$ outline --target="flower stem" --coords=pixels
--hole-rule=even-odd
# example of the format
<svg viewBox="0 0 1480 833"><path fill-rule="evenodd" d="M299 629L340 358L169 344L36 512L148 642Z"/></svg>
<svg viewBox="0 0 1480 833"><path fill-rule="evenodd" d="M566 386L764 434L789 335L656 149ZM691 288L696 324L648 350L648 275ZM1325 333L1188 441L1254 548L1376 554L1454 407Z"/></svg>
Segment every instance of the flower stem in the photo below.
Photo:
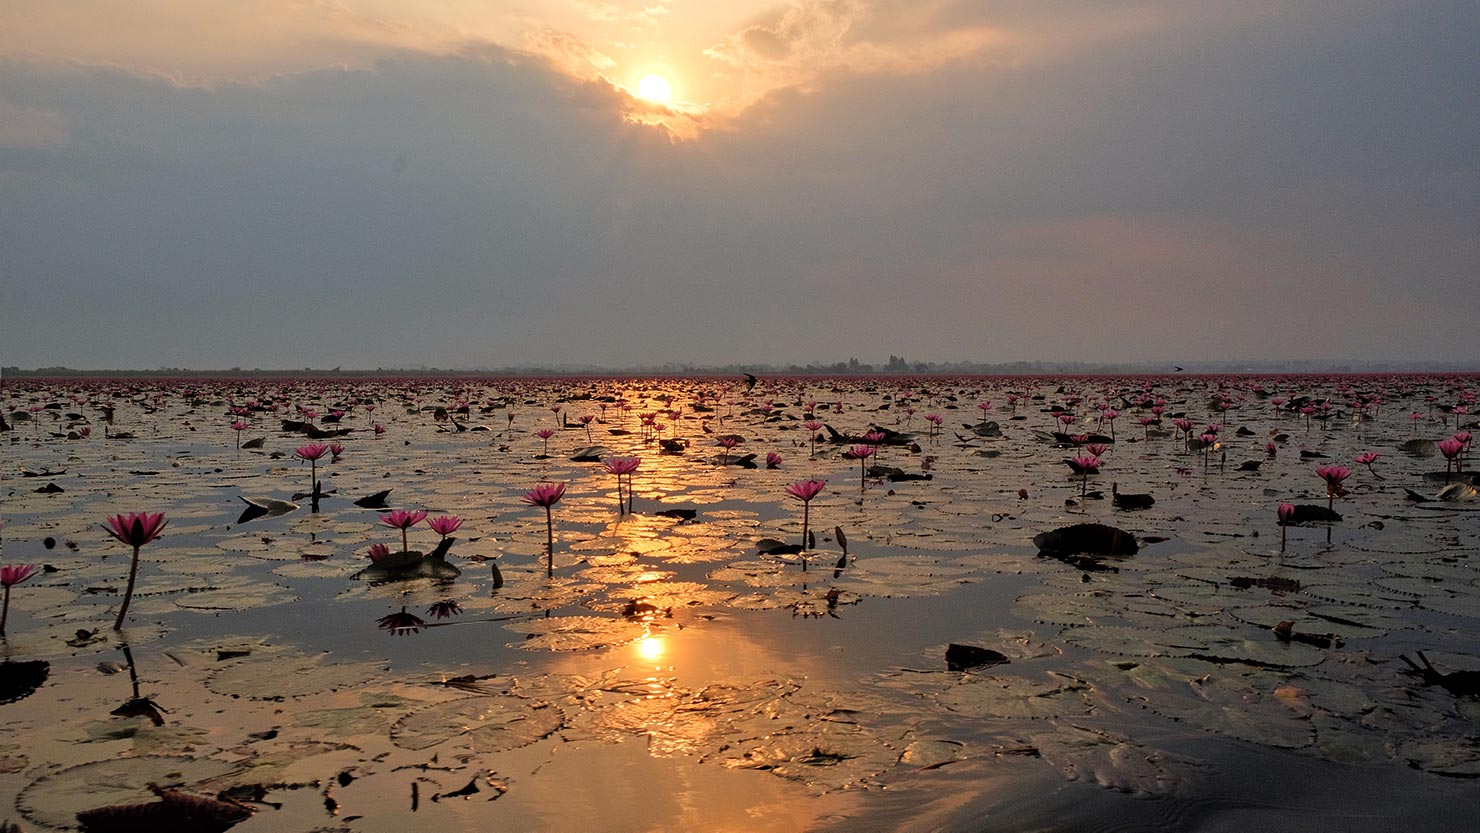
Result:
<svg viewBox="0 0 1480 833"><path fill-rule="evenodd" d="M116 631L121 630L135 585L140 548L136 546L133 551L129 576L123 601L112 629Z"/></svg>
<svg viewBox="0 0 1480 833"><path fill-rule="evenodd" d="M546 505L547 517L547 578L553 578L553 520L551 507Z"/></svg>

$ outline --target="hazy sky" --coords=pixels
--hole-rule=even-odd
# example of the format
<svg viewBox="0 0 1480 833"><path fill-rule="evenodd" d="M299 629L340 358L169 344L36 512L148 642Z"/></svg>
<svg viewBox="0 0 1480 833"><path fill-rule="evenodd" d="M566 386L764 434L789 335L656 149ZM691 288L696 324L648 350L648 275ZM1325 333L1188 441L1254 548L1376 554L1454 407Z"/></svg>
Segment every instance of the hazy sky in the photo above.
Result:
<svg viewBox="0 0 1480 833"><path fill-rule="evenodd" d="M0 6L0 364L27 367L382 367L693 363L921 360L1168 360L1315 358L1480 361L1480 4L1472 0L1082 0L647 0L9 0ZM635 97L648 74L669 82L667 104Z"/></svg>

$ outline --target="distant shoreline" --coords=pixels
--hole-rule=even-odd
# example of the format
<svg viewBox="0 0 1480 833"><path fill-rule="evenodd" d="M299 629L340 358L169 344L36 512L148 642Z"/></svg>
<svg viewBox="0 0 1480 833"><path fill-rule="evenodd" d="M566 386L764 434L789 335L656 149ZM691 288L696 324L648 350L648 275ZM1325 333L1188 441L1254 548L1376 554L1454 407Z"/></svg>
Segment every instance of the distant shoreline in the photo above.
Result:
<svg viewBox="0 0 1480 833"><path fill-rule="evenodd" d="M416 368L334 369L222 369L200 370L179 368L139 369L82 369L59 367L25 369L14 367L0 368L0 381L11 379L330 379L463 378L708 378L741 376L748 373L760 376L785 377L869 377L884 378L994 376L1117 376L1298 375L1373 375L1432 374L1459 375L1480 374L1480 365L1425 363L1322 363L1312 362L1264 363L1258 362L1188 363L1179 368L1157 363L1115 364L1014 362L997 364L924 364L903 368L883 368L870 365L788 366L738 365L719 367L556 368L544 367L481 369Z"/></svg>

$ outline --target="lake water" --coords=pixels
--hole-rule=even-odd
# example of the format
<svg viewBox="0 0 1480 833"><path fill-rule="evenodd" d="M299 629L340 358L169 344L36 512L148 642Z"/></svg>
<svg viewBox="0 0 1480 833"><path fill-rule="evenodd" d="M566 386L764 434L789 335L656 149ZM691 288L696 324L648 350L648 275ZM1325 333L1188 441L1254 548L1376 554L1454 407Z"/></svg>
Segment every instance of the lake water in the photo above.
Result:
<svg viewBox="0 0 1480 833"><path fill-rule="evenodd" d="M4 383L3 562L47 568L13 588L0 680L0 814L28 830L75 829L77 811L153 800L148 783L237 800L256 810L232 831L573 830L1311 831L1470 830L1480 803L1480 698L1462 672L1480 672L1480 520L1463 450L1457 475L1435 443L1473 427L1474 376L825 378L737 379L8 380ZM402 533L379 520L393 508L462 519L443 558L403 556L404 570L372 566L372 543L400 553ZM112 631L133 553L99 526L112 514L149 511L169 517L163 536L144 546L125 628ZM1139 550L1125 555L1041 553L1034 536L1090 522L1134 535ZM312 439L284 420L308 424L344 449L314 465L325 494L312 512L309 464L293 454ZM801 543L803 506L785 487L812 478L828 482L807 509L814 544L801 556L775 546ZM618 514L616 481L600 460L639 455L630 514ZM555 545L547 563L545 509L520 501L540 481L568 485L551 512ZM1280 527L1280 503L1333 508L1339 519ZM948 668L950 644L985 648L1006 662ZM410 551L432 553L441 539L423 520L406 531ZM245 501L295 501L298 508L241 522ZM873 426L891 432L862 463L846 455ZM1097 473L1076 474L1065 461L1087 453L1098 437L1104 434ZM1111 487L1155 498L1149 509L1117 508ZM1315 470L1324 464L1351 470L1335 496ZM383 508L354 504L386 489ZM1436 671L1413 672L1420 650Z"/></svg>

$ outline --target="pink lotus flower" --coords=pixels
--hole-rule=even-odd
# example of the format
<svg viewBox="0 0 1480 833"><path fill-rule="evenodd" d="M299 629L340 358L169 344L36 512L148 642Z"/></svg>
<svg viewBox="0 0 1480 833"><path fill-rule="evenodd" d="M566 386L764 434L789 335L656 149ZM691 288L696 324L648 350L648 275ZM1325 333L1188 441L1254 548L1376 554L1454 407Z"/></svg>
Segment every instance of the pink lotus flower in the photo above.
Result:
<svg viewBox="0 0 1480 833"><path fill-rule="evenodd" d="M1277 452L1277 445L1272 441L1270 441L1265 444L1265 450L1268 457L1272 458L1276 456Z"/></svg>
<svg viewBox="0 0 1480 833"><path fill-rule="evenodd" d="M640 464L641 458L635 457L610 457L603 464L606 471L617 476L619 511L619 515L631 511L632 493L631 474L635 472ZM627 494L625 507L623 501L622 481L625 475L627 479Z"/></svg>
<svg viewBox="0 0 1480 833"><path fill-rule="evenodd" d="M407 531L411 527L421 522L429 514L424 510L407 511L403 510L396 510L379 516L381 522L388 527L401 529L403 539L403 551L409 551Z"/></svg>
<svg viewBox="0 0 1480 833"><path fill-rule="evenodd" d="M863 435L863 439L870 445L876 447L880 445L886 436L884 432L876 430L870 430Z"/></svg>
<svg viewBox="0 0 1480 833"><path fill-rule="evenodd" d="M1340 484L1352 473L1344 466L1334 465L1332 466L1318 466L1316 470L1317 475L1325 481L1328 493L1328 508L1332 508L1334 504L1334 498L1345 493Z"/></svg>
<svg viewBox="0 0 1480 833"><path fill-rule="evenodd" d="M0 568L0 585L3 585L3 606L0 606L0 637L4 637L11 591L12 587L27 580L36 570L35 565L6 565Z"/></svg>
<svg viewBox="0 0 1480 833"><path fill-rule="evenodd" d="M826 481L816 479L793 483L784 488L788 496L802 501L804 505L804 515L802 541L801 545L804 551L808 545L810 501L819 495L824 489L826 485ZM803 567L806 570L806 562L804 558Z"/></svg>
<svg viewBox="0 0 1480 833"><path fill-rule="evenodd" d="M768 452L766 458L766 469L776 469L781 465L782 457L779 453L772 451L774 452Z"/></svg>
<svg viewBox="0 0 1480 833"><path fill-rule="evenodd" d="M1292 523L1297 511L1295 505L1288 503L1280 503L1277 509L1277 514L1281 531L1281 551L1285 549L1287 527Z"/></svg>
<svg viewBox="0 0 1480 833"><path fill-rule="evenodd" d="M807 480L788 485L785 489L788 496L808 503L824 490L827 481L819 480Z"/></svg>
<svg viewBox="0 0 1480 833"><path fill-rule="evenodd" d="M562 500L567 484L563 482L557 483L543 482L537 484L522 497L521 501L530 506L550 507Z"/></svg>
<svg viewBox="0 0 1480 833"><path fill-rule="evenodd" d="M455 601L448 600L434 603L428 608L427 614L438 619L445 619L461 614L463 609L460 604Z"/></svg>
<svg viewBox="0 0 1480 833"><path fill-rule="evenodd" d="M6 565L0 568L0 585L7 589L28 579L38 569L33 565Z"/></svg>
<svg viewBox="0 0 1480 833"><path fill-rule="evenodd" d="M341 457L345 450L345 448L342 444L334 443L329 446L333 461L337 461Z"/></svg>
<svg viewBox="0 0 1480 833"><path fill-rule="evenodd" d="M822 430L824 426L822 422L815 420L809 420L803 423L803 427L807 429L809 433L810 449L808 454L815 457L815 445L818 438L818 432Z"/></svg>
<svg viewBox="0 0 1480 833"><path fill-rule="evenodd" d="M311 467L311 510L317 513L320 494L320 489L316 474L316 462L331 451L329 444L306 444L295 449L294 455L299 458L310 461Z"/></svg>
<svg viewBox="0 0 1480 833"><path fill-rule="evenodd" d="M388 546L382 543L375 543L370 546L368 552L369 557L373 563L381 563L390 557L391 552Z"/></svg>
<svg viewBox="0 0 1480 833"><path fill-rule="evenodd" d="M1076 474L1098 474L1101 461L1098 457L1090 454L1082 454L1066 462Z"/></svg>
<svg viewBox="0 0 1480 833"><path fill-rule="evenodd" d="M603 465L607 472L616 475L623 475L630 474L635 471L639 467L641 460L639 457L612 457L607 459Z"/></svg>
<svg viewBox="0 0 1480 833"><path fill-rule="evenodd" d="M303 445L295 449L294 456L311 462L316 461L329 454L331 450L330 445L316 443Z"/></svg>
<svg viewBox="0 0 1480 833"><path fill-rule="evenodd" d="M1379 480L1384 479L1373 470L1372 465L1379 458L1379 454L1375 452L1364 452L1354 456L1354 462L1366 466L1373 477Z"/></svg>
<svg viewBox="0 0 1480 833"><path fill-rule="evenodd" d="M545 428L547 429L541 429L536 432L536 435L542 439L543 444L542 457L548 457L548 441L556 432L552 429Z"/></svg>
<svg viewBox="0 0 1480 833"><path fill-rule="evenodd" d="M163 513L131 513L127 515L119 515L108 517L105 529L111 537L129 546L137 548L157 539L168 523Z"/></svg>
<svg viewBox="0 0 1480 833"><path fill-rule="evenodd" d="M1108 450L1107 444L1095 443L1085 445L1085 451L1096 457L1102 457Z"/></svg>
<svg viewBox="0 0 1480 833"><path fill-rule="evenodd" d="M545 508L547 519L547 577L553 577L553 520L552 507L562 499L566 489L566 483L562 482L557 483L543 482L537 484L522 497L521 501L530 506L540 506Z"/></svg>
<svg viewBox="0 0 1480 833"><path fill-rule="evenodd" d="M373 430L374 434L378 436L383 435L386 431L385 427L379 423L373 424Z"/></svg>
<svg viewBox="0 0 1480 833"><path fill-rule="evenodd" d="M108 517L105 529L111 537L133 548L130 570L125 594L113 627L114 631L121 630L135 585L140 547L158 538L168 523L163 513L131 513L127 515L119 515Z"/></svg>
<svg viewBox="0 0 1480 833"><path fill-rule="evenodd" d="M429 527L440 535L444 539L459 529L462 524L462 520L456 516L448 515L431 518L428 522Z"/></svg>
<svg viewBox="0 0 1480 833"><path fill-rule="evenodd" d="M1092 474L1098 474L1101 462L1098 457L1091 455L1079 455L1073 459L1066 461L1071 468L1081 476L1081 499L1087 495L1087 477Z"/></svg>

